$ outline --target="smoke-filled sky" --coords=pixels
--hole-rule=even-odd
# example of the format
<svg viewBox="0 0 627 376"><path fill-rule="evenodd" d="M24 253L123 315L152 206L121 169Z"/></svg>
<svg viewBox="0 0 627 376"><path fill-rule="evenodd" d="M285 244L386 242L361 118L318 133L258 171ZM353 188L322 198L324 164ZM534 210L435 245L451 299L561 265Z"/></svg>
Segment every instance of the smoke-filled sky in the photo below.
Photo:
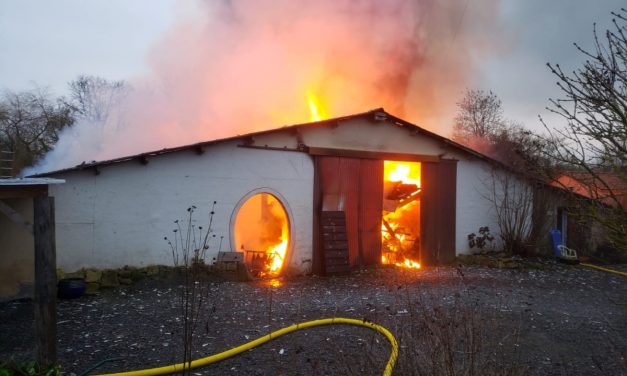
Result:
<svg viewBox="0 0 627 376"><path fill-rule="evenodd" d="M63 133L59 144L40 166L40 170L58 169L87 161L103 159L273 127L309 121L307 94L317 97L328 116L339 116L379 107L443 135L449 135L457 104L467 87L494 91L503 101L506 116L538 130L537 114L544 114L548 98L560 95L545 64L550 61L574 68L583 59L571 43L592 46L592 23L597 22L601 31L610 26L610 12L624 6L624 0L388 0L329 0L307 1L285 0L224 0L176 2L172 0L16 1L0 0L0 88L23 90L38 86L47 87L56 95L67 94L67 82L82 74L127 81L132 89L125 93L104 123L82 122Z"/></svg>

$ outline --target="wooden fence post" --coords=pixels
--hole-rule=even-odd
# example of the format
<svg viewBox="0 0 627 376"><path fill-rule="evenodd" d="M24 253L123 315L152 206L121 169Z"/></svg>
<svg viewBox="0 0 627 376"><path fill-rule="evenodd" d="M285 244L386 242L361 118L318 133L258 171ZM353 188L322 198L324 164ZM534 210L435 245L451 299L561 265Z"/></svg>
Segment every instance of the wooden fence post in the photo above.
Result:
<svg viewBox="0 0 627 376"><path fill-rule="evenodd" d="M54 197L38 196L33 198L34 212L34 225L35 271L35 327L37 360L41 366L46 367L55 364L57 360L56 295L57 282L56 277L55 223L54 208Z"/></svg>

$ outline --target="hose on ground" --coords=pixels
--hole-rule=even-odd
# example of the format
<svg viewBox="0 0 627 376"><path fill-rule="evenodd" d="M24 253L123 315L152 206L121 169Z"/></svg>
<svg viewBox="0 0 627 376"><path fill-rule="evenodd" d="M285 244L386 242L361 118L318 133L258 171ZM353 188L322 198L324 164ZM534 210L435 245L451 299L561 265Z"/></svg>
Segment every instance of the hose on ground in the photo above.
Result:
<svg viewBox="0 0 627 376"><path fill-rule="evenodd" d="M591 264L585 263L580 263L579 265L606 272L611 273L625 277L627 277L627 273L625 272L615 270L606 268Z"/></svg>
<svg viewBox="0 0 627 376"><path fill-rule="evenodd" d="M103 374L97 376L150 376L165 375L205 366L219 362L237 355L287 334L303 329L319 326L328 325L352 325L365 327L377 331L385 336L391 344L391 353L383 373L384 376L390 376L398 356L398 344L395 338L391 332L383 326L367 321L348 318L328 318L309 321L288 326L236 347L217 354L212 355L194 360L188 364L182 363L159 367L125 372Z"/></svg>
<svg viewBox="0 0 627 376"><path fill-rule="evenodd" d="M120 357L116 357L114 358L109 358L102 360L95 364L91 366L77 375L78 376L85 376L87 375L94 370L107 363L117 361L124 360L124 358Z"/></svg>

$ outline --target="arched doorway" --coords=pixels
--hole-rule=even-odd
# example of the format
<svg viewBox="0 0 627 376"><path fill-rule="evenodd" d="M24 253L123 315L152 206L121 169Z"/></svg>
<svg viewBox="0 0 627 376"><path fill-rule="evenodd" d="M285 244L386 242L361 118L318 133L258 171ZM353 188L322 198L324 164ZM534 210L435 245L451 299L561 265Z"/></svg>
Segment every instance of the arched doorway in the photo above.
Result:
<svg viewBox="0 0 627 376"><path fill-rule="evenodd" d="M290 222L287 210L281 201L276 195L266 191L258 191L250 194L242 200L236 209L232 223L233 244L235 249L243 253L245 262L252 275L259 277L274 277L279 275L284 267L290 244Z"/></svg>

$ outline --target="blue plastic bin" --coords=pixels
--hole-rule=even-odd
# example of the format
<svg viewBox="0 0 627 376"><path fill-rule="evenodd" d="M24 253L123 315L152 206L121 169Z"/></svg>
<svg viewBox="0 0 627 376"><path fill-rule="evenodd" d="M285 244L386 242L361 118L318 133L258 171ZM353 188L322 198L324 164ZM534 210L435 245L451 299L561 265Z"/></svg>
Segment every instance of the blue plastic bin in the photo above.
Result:
<svg viewBox="0 0 627 376"><path fill-rule="evenodd" d="M561 232L559 229L551 229L550 231L550 235L552 243L554 254L554 256L558 257L561 255L561 251L559 250L559 246L563 244L563 240Z"/></svg>

